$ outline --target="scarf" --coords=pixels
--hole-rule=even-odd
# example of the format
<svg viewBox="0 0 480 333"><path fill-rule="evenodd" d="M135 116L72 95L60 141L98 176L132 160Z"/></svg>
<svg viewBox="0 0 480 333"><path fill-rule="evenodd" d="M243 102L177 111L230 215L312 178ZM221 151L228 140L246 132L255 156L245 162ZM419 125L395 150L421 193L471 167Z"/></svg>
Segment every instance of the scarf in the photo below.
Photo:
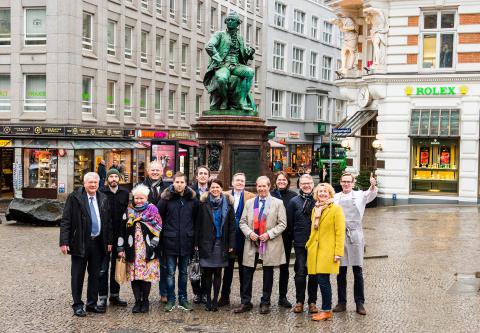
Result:
<svg viewBox="0 0 480 333"><path fill-rule="evenodd" d="M226 196L222 194L218 198L214 198L210 193L209 195L209 202L213 210L214 223L216 230L216 237L220 239L223 235L223 227L225 223L229 208Z"/></svg>
<svg viewBox="0 0 480 333"><path fill-rule="evenodd" d="M307 216L311 216L314 205L313 192L309 194L307 194L300 190L299 195L304 201L302 211L303 215L304 214Z"/></svg>
<svg viewBox="0 0 480 333"><path fill-rule="evenodd" d="M162 229L162 221L157 209L153 204L146 203L141 206L130 207L128 210L128 217L127 226L130 227L134 225L137 222L143 223L147 227L151 233L157 237L159 237L160 232Z"/></svg>
<svg viewBox="0 0 480 333"><path fill-rule="evenodd" d="M260 210L260 200L258 196L254 199L254 218L253 222L254 232L259 236L263 234L267 231L267 223L266 223L268 212L268 201L266 197L262 208ZM259 255L262 256L266 253L266 243L260 240L259 249Z"/></svg>
<svg viewBox="0 0 480 333"><path fill-rule="evenodd" d="M315 207L313 208L314 226L315 229L318 229L319 224L322 213L324 210L326 208L333 203L333 198L331 198L325 201L319 201L315 202Z"/></svg>

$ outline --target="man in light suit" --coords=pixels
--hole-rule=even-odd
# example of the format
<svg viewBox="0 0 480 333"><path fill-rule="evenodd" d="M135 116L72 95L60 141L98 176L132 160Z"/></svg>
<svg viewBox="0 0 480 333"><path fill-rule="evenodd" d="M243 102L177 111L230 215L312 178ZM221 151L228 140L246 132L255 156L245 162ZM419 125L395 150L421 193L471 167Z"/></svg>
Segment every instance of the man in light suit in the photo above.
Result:
<svg viewBox="0 0 480 333"><path fill-rule="evenodd" d="M241 306L233 311L236 313L243 313L251 310L253 306L251 302L253 276L259 259L262 259L263 273L263 293L260 305L260 314L268 314L270 311L270 300L273 283L273 268L286 262L283 240L279 237L286 228L287 224L285 208L282 201L270 195L270 182L269 178L265 176L260 176L256 182L257 196L247 201L240 221L240 229L246 238L244 243L243 260L244 271L243 278L243 285L241 289Z"/></svg>

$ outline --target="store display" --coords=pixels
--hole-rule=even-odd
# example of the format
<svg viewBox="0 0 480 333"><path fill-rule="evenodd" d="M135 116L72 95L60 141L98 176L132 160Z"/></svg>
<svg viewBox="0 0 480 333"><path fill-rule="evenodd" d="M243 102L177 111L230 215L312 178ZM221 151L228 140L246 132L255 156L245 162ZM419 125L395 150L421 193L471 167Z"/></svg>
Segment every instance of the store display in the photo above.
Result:
<svg viewBox="0 0 480 333"><path fill-rule="evenodd" d="M113 149L105 153L105 159L107 167L107 170L111 168L115 168L119 171L120 175L120 179L119 184L128 184L132 183L132 150L128 149Z"/></svg>
<svg viewBox="0 0 480 333"><path fill-rule="evenodd" d="M28 188L47 189L57 189L57 150L51 150L47 149L43 150L29 149L24 149L25 179L29 181L24 186Z"/></svg>
<svg viewBox="0 0 480 333"><path fill-rule="evenodd" d="M85 174L89 172L94 171L93 162L93 150L76 150L74 156L74 186L75 188L79 187L83 185L83 179Z"/></svg>

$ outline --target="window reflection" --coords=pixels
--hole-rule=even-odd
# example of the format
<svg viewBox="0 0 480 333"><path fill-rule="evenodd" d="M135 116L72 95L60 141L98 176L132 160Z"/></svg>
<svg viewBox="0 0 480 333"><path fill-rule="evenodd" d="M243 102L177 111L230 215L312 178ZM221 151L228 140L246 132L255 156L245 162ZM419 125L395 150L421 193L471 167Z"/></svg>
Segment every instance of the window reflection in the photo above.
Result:
<svg viewBox="0 0 480 333"><path fill-rule="evenodd" d="M453 64L452 58L453 46L453 34L442 34L441 36L440 57L440 67L443 68L451 68Z"/></svg>
<svg viewBox="0 0 480 333"><path fill-rule="evenodd" d="M425 36L424 34L423 49L423 68L435 68L436 66L436 39L437 39L435 34L426 34Z"/></svg>

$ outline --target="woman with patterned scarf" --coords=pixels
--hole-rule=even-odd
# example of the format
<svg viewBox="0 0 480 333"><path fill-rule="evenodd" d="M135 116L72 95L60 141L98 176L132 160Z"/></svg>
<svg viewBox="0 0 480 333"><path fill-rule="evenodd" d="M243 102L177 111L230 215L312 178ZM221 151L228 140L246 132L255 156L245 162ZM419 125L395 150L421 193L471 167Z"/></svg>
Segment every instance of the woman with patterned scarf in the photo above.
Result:
<svg viewBox="0 0 480 333"><path fill-rule="evenodd" d="M118 255L125 258L127 263L127 275L131 283L135 299L135 304L132 310L133 313L145 313L149 311L149 296L152 282L159 282L159 263L156 249L158 245L160 233L162 229L162 220L155 205L148 202L149 188L141 183L132 190L134 205L129 207L124 215L124 222L120 230L120 234L118 240Z"/></svg>
<svg viewBox="0 0 480 333"><path fill-rule="evenodd" d="M206 311L218 311L218 298L220 290L222 268L228 266L229 254L234 255L236 224L235 226L234 198L230 193L223 193L223 185L221 181L217 179L211 179L208 185L209 191L204 193L200 197L200 204L195 225L195 249L199 250L200 264L202 268L202 286L204 287L207 298ZM213 283L213 301L211 296L212 287Z"/></svg>

